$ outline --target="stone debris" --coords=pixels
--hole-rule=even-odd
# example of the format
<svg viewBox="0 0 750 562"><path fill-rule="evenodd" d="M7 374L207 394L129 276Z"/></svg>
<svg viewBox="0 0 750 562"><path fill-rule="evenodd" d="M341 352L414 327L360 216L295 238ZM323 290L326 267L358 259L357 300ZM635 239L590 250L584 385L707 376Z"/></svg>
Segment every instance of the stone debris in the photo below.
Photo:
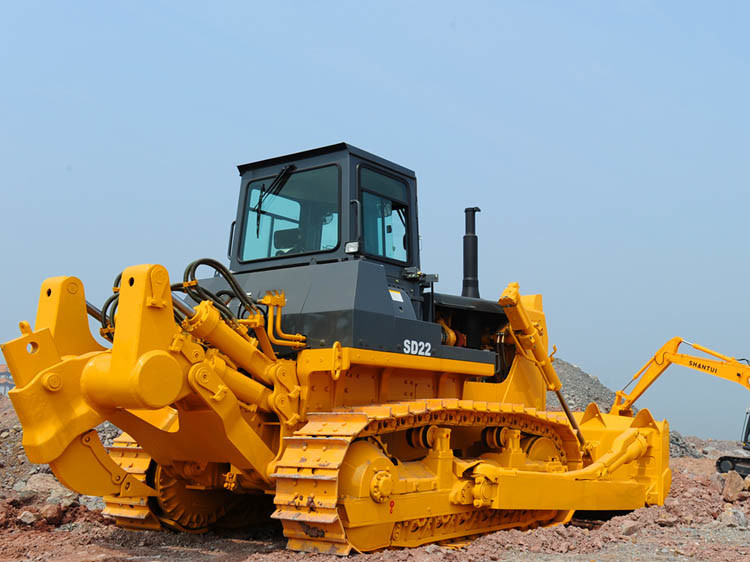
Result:
<svg viewBox="0 0 750 562"><path fill-rule="evenodd" d="M644 523L641 521L635 520L637 521L625 521L622 526L621 530L621 534L625 536L629 536L634 534L644 527Z"/></svg>
<svg viewBox="0 0 750 562"><path fill-rule="evenodd" d="M38 473L29 477L28 481L22 491L33 493L44 499L47 503L60 505L63 509L69 507L79 502L79 495L60 484L52 474Z"/></svg>
<svg viewBox="0 0 750 562"><path fill-rule="evenodd" d="M747 518L745 514L742 510L732 507L730 504L726 504L723 510L717 519L720 524L732 527L738 527L743 528L747 527Z"/></svg>
<svg viewBox="0 0 750 562"><path fill-rule="evenodd" d="M719 493L723 492L726 475L718 472L714 472L710 477L712 488L715 492Z"/></svg>
<svg viewBox="0 0 750 562"><path fill-rule="evenodd" d="M689 442L679 433L673 430L670 433L670 454L671 458L684 457L701 458L705 456L702 452L697 449L695 445Z"/></svg>
<svg viewBox="0 0 750 562"><path fill-rule="evenodd" d="M662 514L655 518L654 522L661 527L673 527L680 523L680 518L667 511L666 513ZM668 504L674 509L675 502Z"/></svg>
<svg viewBox="0 0 750 562"><path fill-rule="evenodd" d="M33 474L28 480L25 485L23 490L34 492L40 494L50 495L56 492L61 493L60 491L65 489L52 474Z"/></svg>
<svg viewBox="0 0 750 562"><path fill-rule="evenodd" d="M17 517L16 520L26 525L31 525L37 521L37 516L33 513L24 509Z"/></svg>
<svg viewBox="0 0 750 562"><path fill-rule="evenodd" d="M96 428L102 443L105 447L111 446L115 438L121 434L121 430L108 421L105 421Z"/></svg>
<svg viewBox="0 0 750 562"><path fill-rule="evenodd" d="M745 483L743 479L736 471L732 470L726 474L723 487L722 494L723 499L728 502L735 502L739 497L741 492L743 492L745 488Z"/></svg>
<svg viewBox="0 0 750 562"><path fill-rule="evenodd" d="M41 508L40 512L40 516L45 519L48 524L52 525L57 525L61 522L63 514L63 510L59 504L53 504L47 503Z"/></svg>
<svg viewBox="0 0 750 562"><path fill-rule="evenodd" d="M78 503L83 506L90 511L103 510L105 506L105 504L101 497L84 495L77 496Z"/></svg>

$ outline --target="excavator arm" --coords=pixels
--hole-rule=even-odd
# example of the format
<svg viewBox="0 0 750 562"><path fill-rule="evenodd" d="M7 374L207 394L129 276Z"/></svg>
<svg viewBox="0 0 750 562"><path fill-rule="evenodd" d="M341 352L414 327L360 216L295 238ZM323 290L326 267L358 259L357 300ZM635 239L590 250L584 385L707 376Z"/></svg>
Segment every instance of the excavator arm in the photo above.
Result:
<svg viewBox="0 0 750 562"><path fill-rule="evenodd" d="M609 413L627 416L632 416L632 408L637 399L656 381L670 365L680 365L740 384L750 390L750 366L744 364L732 357L726 356L703 346L688 342L679 337L675 337L666 342L633 377L623 390L616 392L615 401ZM714 358L708 358L699 357L677 352L681 344L685 344ZM628 394L625 389L636 380L638 382Z"/></svg>

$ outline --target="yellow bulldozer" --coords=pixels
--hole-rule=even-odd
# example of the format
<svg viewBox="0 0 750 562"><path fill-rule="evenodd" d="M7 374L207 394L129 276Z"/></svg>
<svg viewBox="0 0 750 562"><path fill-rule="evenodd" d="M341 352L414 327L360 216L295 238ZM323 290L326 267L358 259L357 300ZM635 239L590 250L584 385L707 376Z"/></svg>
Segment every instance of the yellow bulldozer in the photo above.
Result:
<svg viewBox="0 0 750 562"><path fill-rule="evenodd" d="M671 483L668 423L655 420L648 410L604 413L592 402L584 412L571 412L560 393L561 383L553 367L541 295L521 295L515 282L491 299L479 298L476 208L465 209L463 292L460 296L435 292L436 277L420 268L416 178L413 171L344 143L239 166L241 181L237 214L230 231L228 266L208 258L191 263L180 280L171 280L163 265L139 265L126 268L115 280L113 293L100 308L87 302L80 279L56 276L42 283L35 325L20 323L21 336L1 346L17 385L10 395L22 425L24 449L32 463L48 463L61 483L82 494L104 496L107 512L123 527L195 532L269 516L281 522L290 549L340 554L453 540L504 529L526 529L567 523L576 511L610 512L663 504ZM106 419L124 431L113 446L104 448L95 428ZM101 325L99 341L90 332L90 317ZM560 405L546 403L547 390L555 392ZM200 279L199 271L210 269L215 273Z"/></svg>

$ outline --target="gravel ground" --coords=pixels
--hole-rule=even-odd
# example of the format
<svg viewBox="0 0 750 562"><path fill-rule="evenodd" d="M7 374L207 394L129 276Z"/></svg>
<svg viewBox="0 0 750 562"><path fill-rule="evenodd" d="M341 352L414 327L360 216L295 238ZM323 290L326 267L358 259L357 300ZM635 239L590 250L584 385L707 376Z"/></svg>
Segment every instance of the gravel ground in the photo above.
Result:
<svg viewBox="0 0 750 562"><path fill-rule="evenodd" d="M539 560L550 561L619 560L707 560L714 562L750 559L750 490L738 475L716 475L714 464L718 455L742 453L736 442L705 440L672 434L673 487L665 506L647 508L599 522L576 520L564 527L494 533L471 541L449 545L429 545L418 549L391 550L349 557L354 560L378 562L446 560ZM22 452L20 427L8 399L0 396L0 560L136 560L233 561L334 561L340 558L285 551L281 529L275 523L218 534L192 535L168 532L124 531L101 514L101 499L81 496L63 488L45 467L30 464ZM604 411L610 407L615 393L577 367L558 359L554 362L564 385L563 393L573 409L582 409L593 399ZM117 429L106 423L99 428L103 441L108 442L117 435Z"/></svg>
<svg viewBox="0 0 750 562"><path fill-rule="evenodd" d="M750 514L750 492L742 491L732 503L722 498L723 482L712 473L712 459L680 458L673 462L675 476L672 493L665 506L643 509L599 523L586 522L591 528L581 527L582 521L563 527L537 529L529 532L507 531L487 535L467 544L446 546L432 545L415 549L385 551L350 557L361 562L382 562L444 560L546 560L554 561L613 560L709 560L713 562L741 560L750 558L750 532L747 527L747 519ZM17 520L25 512L38 514L40 507L22 495L5 498L0 505L0 560L170 560L178 558L185 561L292 561L333 562L340 559L330 556L304 554L286 551L280 529L272 525L238 531L228 534L185 535L168 532L131 532L117 528L98 513L80 506L67 508L61 521L52 525L41 517L28 525Z"/></svg>

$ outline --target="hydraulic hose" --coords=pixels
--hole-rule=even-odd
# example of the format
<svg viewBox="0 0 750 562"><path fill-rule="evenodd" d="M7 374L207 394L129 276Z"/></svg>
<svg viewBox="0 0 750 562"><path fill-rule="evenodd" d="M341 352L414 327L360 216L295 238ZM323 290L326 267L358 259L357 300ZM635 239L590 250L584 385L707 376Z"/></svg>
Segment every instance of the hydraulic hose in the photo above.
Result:
<svg viewBox="0 0 750 562"><path fill-rule="evenodd" d="M242 309L249 311L258 312L259 310L254 300L248 296L231 271L218 261L210 258L201 258L190 263L184 272L182 289L196 302L207 300L211 301L225 320L233 325L237 324L238 317L242 316ZM214 269L226 282L229 286L230 290L224 289L216 294L197 284L196 271L202 265ZM238 314L234 314L220 296L228 295L238 299L240 303Z"/></svg>

